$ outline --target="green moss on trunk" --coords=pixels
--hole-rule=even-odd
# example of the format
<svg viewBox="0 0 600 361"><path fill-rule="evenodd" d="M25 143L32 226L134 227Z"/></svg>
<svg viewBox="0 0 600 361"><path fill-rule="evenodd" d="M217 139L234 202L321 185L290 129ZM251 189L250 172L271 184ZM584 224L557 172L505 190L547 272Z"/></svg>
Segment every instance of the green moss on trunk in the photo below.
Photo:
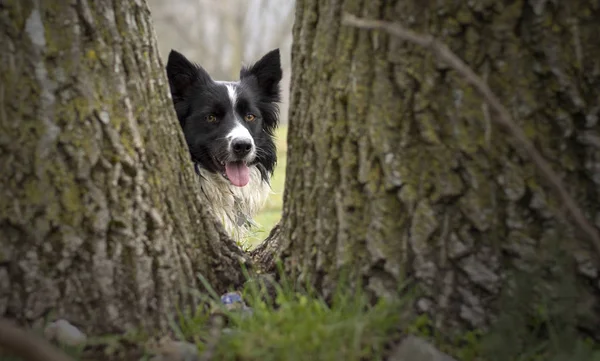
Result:
<svg viewBox="0 0 600 361"><path fill-rule="evenodd" d="M528 317L543 299L554 305L571 302L570 324L600 340L600 316L598 308L598 264L584 243L560 217L560 204L541 184L533 164L517 155L509 139L491 126L491 115L482 98L429 52L381 33L340 26L342 12L369 18L397 21L419 32L430 33L444 41L479 74L483 76L566 183L591 220L598 219L600 152L587 138L597 136L597 90L600 83L600 44L596 40L599 27L600 6L598 2L473 1L469 2L369 1L324 2L313 0L298 0L294 31L293 72L288 140L288 157L282 226L279 236L286 269L310 280L326 294L331 292L342 269L349 267L373 295L398 297L397 288L409 274L423 293L416 305L417 311L429 314L437 328L450 334L472 329L488 332L507 311L518 280L528 279L535 291L518 317ZM561 318L565 314L555 310L551 317ZM566 283L575 286L569 291L561 291Z"/></svg>
<svg viewBox="0 0 600 361"><path fill-rule="evenodd" d="M218 291L243 281L238 261L245 261L244 255L220 230L196 197L196 180L181 131L174 114L163 66L158 54L149 11L144 1L81 1L74 5L64 1L9 1L2 4L1 16L0 93L0 246L2 255L0 301L0 314L15 318L22 323L40 323L49 314L66 319L91 333L120 330L136 327L166 330L169 314L191 302L190 289L197 288L197 273L203 274Z"/></svg>

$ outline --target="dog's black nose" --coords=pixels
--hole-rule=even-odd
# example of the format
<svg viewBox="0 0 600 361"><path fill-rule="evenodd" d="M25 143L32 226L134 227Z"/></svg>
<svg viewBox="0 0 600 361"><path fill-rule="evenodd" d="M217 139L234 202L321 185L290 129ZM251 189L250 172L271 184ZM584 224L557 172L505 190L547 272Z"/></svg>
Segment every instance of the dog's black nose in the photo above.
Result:
<svg viewBox="0 0 600 361"><path fill-rule="evenodd" d="M248 154L252 149L252 143L250 140L244 139L241 139L237 140L233 140L232 143L232 147L233 151L236 156L244 156Z"/></svg>

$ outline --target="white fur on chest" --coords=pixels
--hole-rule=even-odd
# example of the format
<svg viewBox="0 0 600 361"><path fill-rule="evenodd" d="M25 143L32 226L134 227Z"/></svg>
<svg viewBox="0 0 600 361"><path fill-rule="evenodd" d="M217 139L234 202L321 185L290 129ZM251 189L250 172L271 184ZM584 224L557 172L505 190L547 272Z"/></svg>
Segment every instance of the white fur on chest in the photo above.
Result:
<svg viewBox="0 0 600 361"><path fill-rule="evenodd" d="M250 166L250 181L245 187L237 187L233 185L221 175L209 172L199 167L200 176L201 196L206 199L207 204L219 221L221 221L225 229L234 240L239 241L248 235L249 227L247 220L251 220L263 207L270 193L271 189L268 183L263 180L259 171L256 166Z"/></svg>

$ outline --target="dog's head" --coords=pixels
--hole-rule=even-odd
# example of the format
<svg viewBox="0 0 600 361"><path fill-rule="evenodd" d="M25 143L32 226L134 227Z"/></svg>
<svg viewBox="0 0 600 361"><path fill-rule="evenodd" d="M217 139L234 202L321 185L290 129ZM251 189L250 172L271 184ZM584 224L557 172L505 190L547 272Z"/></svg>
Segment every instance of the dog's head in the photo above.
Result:
<svg viewBox="0 0 600 361"><path fill-rule="evenodd" d="M235 186L244 187L249 181L249 166L256 165L261 172L263 179L268 180L268 174L272 173L276 162L276 153L273 134L278 122L278 103L280 99L280 89L279 85L282 75L279 50L277 49L268 53L252 66L242 68L240 72L240 80L235 82L214 81L202 67L191 62L183 55L173 50L170 52L166 69L175 109L186 139L193 161L210 172L221 174Z"/></svg>

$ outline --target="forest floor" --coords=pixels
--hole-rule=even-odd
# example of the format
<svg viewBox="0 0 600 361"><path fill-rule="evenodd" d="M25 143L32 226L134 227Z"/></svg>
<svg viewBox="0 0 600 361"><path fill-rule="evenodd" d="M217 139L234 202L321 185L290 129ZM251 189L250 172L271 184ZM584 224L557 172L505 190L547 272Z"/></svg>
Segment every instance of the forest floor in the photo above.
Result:
<svg viewBox="0 0 600 361"><path fill-rule="evenodd" d="M327 302L310 286L303 286L281 273L278 283L264 282L266 278L249 280L239 292L220 297L203 277L199 277L207 292L194 292L200 302L197 308L180 310L169 318L170 332L162 337L133 329L126 334L89 337L83 345L62 348L75 360L100 361L142 360L147 361L330 361L392 361L456 360L464 361L600 361L600 351L593 341L570 338L573 334L556 329L549 334L539 334L539 329L514 328L515 323L507 323L508 329L494 328L486 335L476 330L451 335L435 331L434 320L425 314L417 315L411 312L419 290L406 286L400 299L381 298L375 303L359 284L353 288L343 276ZM25 361L12 357L4 357L0 348L0 361Z"/></svg>

